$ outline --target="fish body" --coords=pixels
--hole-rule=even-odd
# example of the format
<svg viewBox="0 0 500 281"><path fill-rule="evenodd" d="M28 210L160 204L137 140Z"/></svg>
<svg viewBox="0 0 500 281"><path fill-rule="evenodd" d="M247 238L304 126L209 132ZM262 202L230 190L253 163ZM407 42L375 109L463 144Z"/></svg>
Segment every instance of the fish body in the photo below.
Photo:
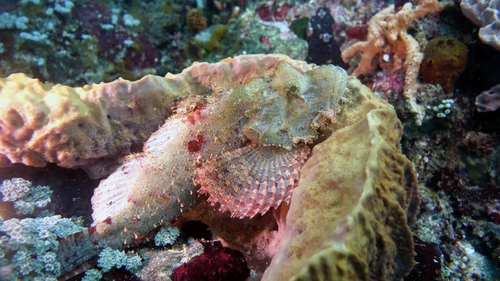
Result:
<svg viewBox="0 0 500 281"><path fill-rule="evenodd" d="M293 188L298 180L298 171L307 159L309 149L306 145L316 139L318 129L334 121L340 100L346 89L347 74L341 68L329 65L318 67L303 74L284 62L278 66L273 75L256 78L241 86L208 97L196 96L187 97L178 103L177 114L168 119L162 127L152 135L145 145L143 152L126 157L120 167L96 188L92 200L94 224L99 245L122 248L166 222L175 219L200 200L199 193L207 193L212 204L220 203L220 211L229 211L236 217L252 217L259 213L264 213L271 207L277 208L283 201L288 202Z"/></svg>

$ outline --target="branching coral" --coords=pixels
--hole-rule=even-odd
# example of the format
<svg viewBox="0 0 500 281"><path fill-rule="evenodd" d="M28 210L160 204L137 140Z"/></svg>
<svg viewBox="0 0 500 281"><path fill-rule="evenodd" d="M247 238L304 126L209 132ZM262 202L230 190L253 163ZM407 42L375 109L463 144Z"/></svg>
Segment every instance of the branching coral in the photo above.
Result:
<svg viewBox="0 0 500 281"><path fill-rule="evenodd" d="M422 106L417 104L416 97L419 86L417 79L420 66L423 59L423 54L418 43L412 36L406 32L411 23L417 19L434 12L440 12L443 8L442 4L434 0L421 0L417 6L413 6L412 3L406 3L400 11L395 12L395 6L391 5L381 11L371 18L369 22L367 41L357 42L342 52L342 59L346 62L357 53L362 52L361 61L351 75L358 76L369 72L374 69L373 61L376 55L380 53L384 53L389 54L393 61L393 66L392 71L398 70L402 67L406 69L405 85L404 95L411 109L416 116L416 123L420 125L425 115L425 111Z"/></svg>

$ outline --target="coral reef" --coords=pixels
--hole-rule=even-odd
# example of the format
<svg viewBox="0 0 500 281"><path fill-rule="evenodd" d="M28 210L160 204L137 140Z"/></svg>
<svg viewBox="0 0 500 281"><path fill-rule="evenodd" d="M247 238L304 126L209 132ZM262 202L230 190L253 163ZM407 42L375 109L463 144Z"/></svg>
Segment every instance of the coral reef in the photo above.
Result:
<svg viewBox="0 0 500 281"><path fill-rule="evenodd" d="M346 242L346 247L363 259L388 266L388 276L405 276L412 265L413 250L406 219L411 222L415 208L413 193L413 171L399 151L400 125L391 108L352 77L347 81L346 73L340 68L328 65L319 67L278 55L239 56L215 64L197 63L179 75L168 75L164 78L150 76L146 78L157 83L146 84L147 89L153 88L167 95L171 92L191 94L176 101L176 113L147 141L143 152L126 157L119 168L96 189L93 198L94 226L59 241L57 260L61 265L61 273L72 271L74 267L97 254L97 248L112 248L101 253L101 257L116 257L112 262L99 262L98 266L105 270L127 265L129 254L120 250L141 242L158 231L160 226L178 217L201 201L192 180L196 178L194 171L227 152L234 152L243 147L254 150L261 157L270 158L270 147L286 155L306 145L312 146L333 135L322 144L316 145L309 166L301 175L302 188L296 190L290 205L291 209L285 223L286 208L275 213L279 224L277 232L271 235L264 233L253 242L261 257L276 251L279 240L283 243L269 271L269 276L276 272L276 264L286 263L283 258L284 244L293 242L295 235L288 235L288 231L294 231L298 209L305 210L311 207L333 206L329 200L338 197L327 196L322 192L314 193L326 201L321 204L309 202L303 198L304 190L316 190L312 177L323 182L322 176L329 177L335 169L346 168L341 173L344 185L338 189L359 187L342 194L337 208L332 208L332 213L321 211L323 217L337 221L333 224L308 222L320 226L332 226L323 235L337 234L349 241L374 241L371 233L342 230L349 225L350 230L366 227L384 237L383 255L377 258L372 255L375 248L364 254L359 247ZM287 171L272 170L270 165L262 173L270 176L246 174L252 192L248 191L242 206L238 203L228 207L254 211L238 213L242 217L267 212L261 206L278 206L281 200L288 200L286 193L273 191L281 181L295 181ZM209 192L222 206L234 198L234 188L226 189L224 183L236 177L202 183L216 186ZM293 160L282 157L278 167L294 166L299 170L302 154L296 154ZM304 243L311 252L303 255L303 262L314 267L314 261L306 261L321 249ZM357 162L351 164L340 151L355 151L361 155ZM152 254L149 260L141 254L150 276L157 265L146 266L158 254ZM293 270L288 265L279 270L284 274L299 274L297 264ZM389 212L393 221L380 228L375 227L377 221L386 219ZM219 258L226 261L228 252L216 246ZM233 256L238 263L244 262L249 254L245 250L245 255ZM364 273L381 270L378 266L366 266ZM332 259L342 258L334 250L330 249ZM229 163L225 161L229 174L236 174ZM221 262L220 273L226 272L225 262ZM137 256L130 256L136 265L141 261ZM391 203L386 208L380 204L384 199ZM335 181L325 178L325 188ZM334 152L324 152L322 147L330 147ZM393 259L396 252L400 258L396 263ZM322 160L317 157L335 157L329 160ZM196 259L201 265L206 258ZM388 189L379 189L382 182ZM256 145L267 148L258 151ZM94 270L88 275L96 275L100 275ZM210 207L209 212L220 213ZM256 217L256 222L267 222ZM344 216L339 216L338 210L342 210ZM340 164L330 166L329 161ZM270 197L278 201L266 201ZM243 154L236 157L249 158ZM375 205L366 205L371 200ZM244 276L249 274L246 268Z"/></svg>
<svg viewBox="0 0 500 281"><path fill-rule="evenodd" d="M422 80L423 83L427 83L440 84L446 93L452 93L454 85L465 68L467 63L467 47L455 38L448 36L442 36L430 40L424 50L424 58L421 66Z"/></svg>
<svg viewBox="0 0 500 281"><path fill-rule="evenodd" d="M208 29L198 33L194 38L194 41L204 50L210 52L215 52L213 51L224 49L224 46L220 42L225 35L229 29L229 26L220 24L210 26Z"/></svg>
<svg viewBox="0 0 500 281"><path fill-rule="evenodd" d="M0 118L0 182L4 200L0 201L0 280L170 280L175 269L205 251L204 245L215 245L213 255L195 260L177 271L185 278L199 279L212 260L223 278L230 261L251 276L245 280L261 280L270 265L265 277L286 273L294 280L328 277L328 272L339 270L343 272L335 277L348 279L355 264L355 273L368 279L402 279L411 263L411 239L406 224L412 228L416 266L404 280L500 280L500 126L498 65L500 65L498 0L318 0L319 1L163 0L0 0L0 77L19 72L40 80L73 87L106 82L100 85L71 88L21 78L27 82L0 82L3 88L20 86L5 97L0 95L1 104L23 95L14 108L19 118L7 106ZM182 120L187 127L198 123L217 94L249 83L253 78L274 74L279 63L288 62L301 74L318 67L278 56L241 56L233 59L233 55L285 53L294 59L320 58L314 63L324 64L341 45L341 51L363 43L369 44L370 38L380 39L349 58L349 68L366 65L358 80L373 90L373 94L349 77L349 88L334 114L325 120L337 121L318 130L318 139L302 147L292 143L291 153L265 146L234 148L179 167L158 166L166 174L185 173L186 166L203 185L191 190L191 179L178 185L193 197L186 201L177 202L178 193L168 193L170 181L158 182L158 190L166 193L152 194L172 207L166 212L146 205L151 202L130 203L143 204L149 212L141 216L103 219L101 226L120 224L117 228L130 236L108 232L101 235L91 224L91 197L98 180L137 155L119 158L130 153L140 153L146 139L174 113L187 116ZM453 36L467 47L468 65L455 84L436 80L436 73L453 74L445 65L429 72L425 61L436 58L422 57L429 40L440 36ZM398 151L401 134L392 110L379 97L392 105L404 128L400 150L412 161L418 177L418 191L421 198L420 211L412 227L413 207L405 208L414 199L401 191L407 182L415 181L396 174L413 175L411 168L401 172L401 166L409 166ZM150 74L160 75L144 78L157 97L169 97L161 105L157 99L147 104L149 112L128 98L144 87L124 80L108 83L120 77L132 81ZM201 134L192 135L185 144L189 153L201 153L214 140ZM252 130L239 130L232 135L258 141L267 131L255 122ZM92 94L99 87L113 89L118 98L110 109L108 100L98 97L92 101ZM250 192L244 187L233 191L229 188L263 173L260 184ZM302 88L292 82L283 89L290 99ZM244 195L251 208L231 212ZM281 104L268 104L268 110L252 113L264 118ZM271 167L299 166L288 170L290 178L283 178L283 171ZM133 120L130 127L130 109L134 114L157 115ZM102 128L114 142L94 137ZM380 145L384 136L391 139L379 151L371 145ZM444 12L423 13L426 4ZM81 117L94 127L77 128ZM10 134L6 139L2 132L7 121ZM292 193L290 204L277 204ZM57 219L64 229L49 226ZM235 260L226 251L239 250ZM89 100L79 101L87 88ZM200 21L189 21L195 10ZM107 203L117 206L122 201L110 199ZM117 113L107 122L107 111ZM68 91L57 94L53 90L59 87ZM128 260L137 267L126 270ZM188 26L207 27L200 32ZM101 121L91 120L100 111ZM221 62L216 64L196 63L194 61ZM44 167L25 166L22 161ZM23 141L30 136L39 142ZM39 95L24 95L25 91Z"/></svg>
<svg viewBox="0 0 500 281"><path fill-rule="evenodd" d="M294 191L286 221L286 229L280 242L280 246L262 280L366 280L370 278L385 280L391 280L405 277L413 267L413 243L408 223L413 223L418 209L419 199L416 188L416 175L409 160L401 154L400 140L402 132L402 126L391 107L372 95L371 91L360 83L357 79L349 79L348 84L353 104L347 104L337 122L330 125L334 131L328 139L314 147L312 155L302 169L298 187Z"/></svg>
<svg viewBox="0 0 500 281"><path fill-rule="evenodd" d="M357 42L342 52L342 59L346 62L358 53L362 52L361 59L358 65L351 75L358 76L373 71L376 65L373 65L373 60L377 54L383 53L389 55L390 61L393 63L392 72L404 67L406 69L404 93L405 98L415 116L416 123L420 125L425 115L425 111L422 105L417 104L416 100L419 86L417 78L423 57L419 44L412 36L407 33L407 30L412 21L431 13L440 12L443 8L442 4L434 0L422 0L415 6L410 3L406 3L400 10L396 11L394 5L390 5L371 18L368 24L368 32L367 41Z"/></svg>
<svg viewBox="0 0 500 281"><path fill-rule="evenodd" d="M493 0L465 0L460 2L460 6L463 14L475 24L481 27L479 30L479 37L482 42L491 46L500 51L500 2Z"/></svg>
<svg viewBox="0 0 500 281"><path fill-rule="evenodd" d="M0 67L0 72L4 75L17 72L23 72L33 77L67 85L80 85L113 80L121 76L131 79L137 79L151 73L156 73L161 65L161 54L157 46L153 45L143 27L149 22L138 19L136 13L130 11L134 16L121 6L111 2L78 0L68 1L41 1L17 1L15 8L2 13L0 28L0 42L4 43L4 47L0 53L3 63Z"/></svg>
<svg viewBox="0 0 500 281"><path fill-rule="evenodd" d="M272 1L274 2L268 3L266 3L256 7L256 11L260 18L265 21L280 21L284 20L290 7L288 4L281 3Z"/></svg>
<svg viewBox="0 0 500 281"><path fill-rule="evenodd" d="M289 28L287 24L282 22L266 21L261 21L254 12L248 11L240 16L231 27L222 43L226 46L230 46L229 51L234 47L235 50L227 55L257 54L281 54L286 55L293 59L306 60L308 45L306 41L297 37L297 35ZM208 61L216 62L212 59Z"/></svg>

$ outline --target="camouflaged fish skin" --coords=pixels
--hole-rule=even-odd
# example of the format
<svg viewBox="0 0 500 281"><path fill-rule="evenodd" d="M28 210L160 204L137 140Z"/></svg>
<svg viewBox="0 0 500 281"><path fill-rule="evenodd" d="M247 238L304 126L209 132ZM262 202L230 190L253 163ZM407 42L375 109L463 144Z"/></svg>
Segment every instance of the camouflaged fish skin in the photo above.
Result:
<svg viewBox="0 0 500 281"><path fill-rule="evenodd" d="M291 173L297 173L308 154L307 144L317 138L317 129L335 121L335 114L338 110L340 100L346 89L347 75L343 69L330 65L318 67L302 74L285 62L278 66L273 75L256 78L242 86L207 97L195 96L187 97L178 103L177 114L171 117L146 143L143 152L126 157L120 167L96 189L92 199L94 224L97 232L102 238L99 243L119 248L143 236L164 222L173 220L199 200L198 189L210 193L210 201L214 204L224 199L222 211L229 211L239 217L254 216L257 212L251 208L258 208L259 212L278 206L281 201L288 201L290 196L276 196L282 193L280 189L291 184L280 185L279 180L293 180ZM239 163L253 160L240 157L257 157L264 168L260 170L254 168L252 173L238 172L227 168L237 166L244 170ZM252 193L260 198L248 196L250 206L245 206L245 200L234 201ZM205 173L204 177L195 173L197 169L206 171L211 169L216 175ZM268 160L285 168L272 170L275 165L265 164ZM270 206L270 200L263 198L266 194L275 196ZM244 187L243 182L249 183L256 191ZM272 151L276 152L276 157L269 156ZM229 156L227 162L221 155ZM230 153L241 153L235 157ZM230 208L244 208L236 211ZM295 169L287 169L291 164ZM218 161L217 167L212 166Z"/></svg>

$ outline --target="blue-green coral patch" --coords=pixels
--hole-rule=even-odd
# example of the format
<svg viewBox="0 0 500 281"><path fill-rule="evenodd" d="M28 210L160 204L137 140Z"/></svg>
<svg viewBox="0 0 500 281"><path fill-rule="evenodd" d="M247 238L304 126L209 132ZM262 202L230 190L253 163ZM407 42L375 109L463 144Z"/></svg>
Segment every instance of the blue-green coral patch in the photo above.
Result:
<svg viewBox="0 0 500 281"><path fill-rule="evenodd" d="M1 233L0 242L0 264L4 269L0 274L1 280L27 280L55 280L61 273L61 265L57 259L57 251L59 247L58 239L82 231L83 227L69 219L58 216L52 216L41 218L11 219L1 223L0 228Z"/></svg>
<svg viewBox="0 0 500 281"><path fill-rule="evenodd" d="M47 186L37 186L33 187L31 182L20 178L12 178L14 179L4 181L0 187L0 190L3 195L2 202L13 202L13 206L21 213L24 215L32 214L36 208L44 208L51 200L50 198L53 191Z"/></svg>

